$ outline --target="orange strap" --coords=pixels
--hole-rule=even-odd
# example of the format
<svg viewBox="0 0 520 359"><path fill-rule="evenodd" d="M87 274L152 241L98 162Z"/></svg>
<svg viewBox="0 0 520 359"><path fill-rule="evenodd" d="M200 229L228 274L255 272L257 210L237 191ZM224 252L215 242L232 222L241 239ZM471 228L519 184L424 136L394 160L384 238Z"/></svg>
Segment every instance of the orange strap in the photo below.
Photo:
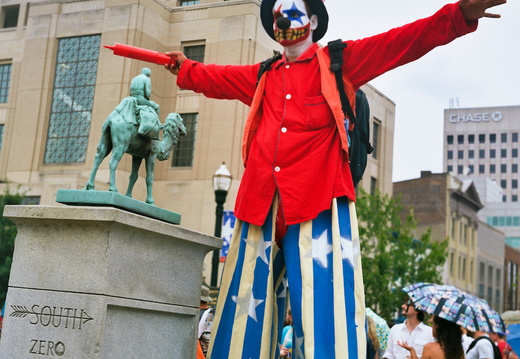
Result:
<svg viewBox="0 0 520 359"><path fill-rule="evenodd" d="M197 352L196 359L205 359L205 356L204 355L199 341L197 339Z"/></svg>

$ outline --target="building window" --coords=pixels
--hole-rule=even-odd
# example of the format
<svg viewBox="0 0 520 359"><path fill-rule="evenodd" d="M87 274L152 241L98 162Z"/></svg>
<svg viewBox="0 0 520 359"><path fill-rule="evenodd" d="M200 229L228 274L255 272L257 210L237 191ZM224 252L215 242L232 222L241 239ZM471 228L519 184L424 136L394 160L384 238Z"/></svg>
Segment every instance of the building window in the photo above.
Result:
<svg viewBox="0 0 520 359"><path fill-rule="evenodd" d="M512 156L513 158L517 158L518 156L518 149L514 148L513 150L512 148Z"/></svg>
<svg viewBox="0 0 520 359"><path fill-rule="evenodd" d="M3 30L4 29L9 28L13 28L17 26L18 19L20 7L20 5L13 5L9 6L3 6L1 9L0 17Z"/></svg>
<svg viewBox="0 0 520 359"><path fill-rule="evenodd" d="M485 172L485 165L481 164L479 166L479 174L484 174Z"/></svg>
<svg viewBox="0 0 520 359"><path fill-rule="evenodd" d="M468 143L470 144L474 144L475 140L475 135L471 134L469 135L468 136Z"/></svg>
<svg viewBox="0 0 520 359"><path fill-rule="evenodd" d="M45 164L58 163L81 163L85 162L91 119L91 113L93 105L100 44L100 35L65 38L59 39L52 101L44 160Z"/></svg>
<svg viewBox="0 0 520 359"><path fill-rule="evenodd" d="M448 173L453 172L453 166L452 165L448 165L447 167L447 171Z"/></svg>
<svg viewBox="0 0 520 359"><path fill-rule="evenodd" d="M493 164L491 164L490 167L490 173L494 174L495 172L496 174L496 166Z"/></svg>
<svg viewBox="0 0 520 359"><path fill-rule="evenodd" d="M512 142L518 142L518 133L512 133Z"/></svg>
<svg viewBox="0 0 520 359"><path fill-rule="evenodd" d="M479 143L485 143L485 134L479 134Z"/></svg>
<svg viewBox="0 0 520 359"><path fill-rule="evenodd" d="M372 156L375 160L376 159L378 158L379 136L381 126L379 121L374 121L373 124L373 129L372 142L374 150L373 149Z"/></svg>
<svg viewBox="0 0 520 359"><path fill-rule="evenodd" d="M489 134L490 143L496 143L496 134Z"/></svg>
<svg viewBox="0 0 520 359"><path fill-rule="evenodd" d="M448 150L447 153L447 159L449 160L453 159L453 152L452 150Z"/></svg>
<svg viewBox="0 0 520 359"><path fill-rule="evenodd" d="M512 195L512 202L518 202L518 195Z"/></svg>
<svg viewBox="0 0 520 359"><path fill-rule="evenodd" d="M179 6L182 6L195 5L200 3L200 0L179 0Z"/></svg>
<svg viewBox="0 0 520 359"><path fill-rule="evenodd" d="M485 158L485 151L484 149L480 149L479 152L479 158Z"/></svg>
<svg viewBox="0 0 520 359"><path fill-rule="evenodd" d="M516 263L509 261L507 271L508 271L507 276L508 301L508 305L507 309L517 309L517 296L518 274L518 267Z"/></svg>
<svg viewBox="0 0 520 359"><path fill-rule="evenodd" d="M494 149L490 149L490 158L496 158L496 150Z"/></svg>
<svg viewBox="0 0 520 359"><path fill-rule="evenodd" d="M514 173L518 173L518 164L512 164L512 167L511 172Z"/></svg>
<svg viewBox="0 0 520 359"><path fill-rule="evenodd" d="M453 144L454 136L452 135L448 135L447 138L447 143L448 145L452 145Z"/></svg>
<svg viewBox="0 0 520 359"><path fill-rule="evenodd" d="M457 168L457 174L463 174L463 172L464 170L462 165L458 165Z"/></svg>
<svg viewBox="0 0 520 359"><path fill-rule="evenodd" d="M181 114L187 131L187 135L183 137L180 137L173 151L172 160L172 167L192 167L193 165L194 154L196 135L198 119L198 113L191 113L189 114Z"/></svg>
<svg viewBox="0 0 520 359"><path fill-rule="evenodd" d="M464 135L458 135L457 138L457 143L460 144L464 144Z"/></svg>
<svg viewBox="0 0 520 359"><path fill-rule="evenodd" d="M0 103L6 103L8 100L8 96L10 84L10 78L12 65L10 64L1 64L0 67Z"/></svg>
<svg viewBox="0 0 520 359"><path fill-rule="evenodd" d="M507 180L501 180L500 183L501 188L506 189L507 187Z"/></svg>
<svg viewBox="0 0 520 359"><path fill-rule="evenodd" d="M517 189L518 187L518 181L517 179L513 179L511 184L513 185L511 186L513 189Z"/></svg>
<svg viewBox="0 0 520 359"><path fill-rule="evenodd" d="M22 200L21 205L38 205L40 204L41 198L40 196L25 196Z"/></svg>
<svg viewBox="0 0 520 359"><path fill-rule="evenodd" d="M507 149L501 149L501 158L506 158L507 156Z"/></svg>
<svg viewBox="0 0 520 359"><path fill-rule="evenodd" d="M501 142L503 143L507 143L507 133L501 133Z"/></svg>
<svg viewBox="0 0 520 359"><path fill-rule="evenodd" d="M501 173L507 173L507 164L501 164Z"/></svg>
<svg viewBox="0 0 520 359"><path fill-rule="evenodd" d="M2 124L0 124L0 152L2 148L3 139L4 129L4 125Z"/></svg>
<svg viewBox="0 0 520 359"><path fill-rule="evenodd" d="M468 157L469 159L473 159L474 157L474 150L469 150L468 153Z"/></svg>
<svg viewBox="0 0 520 359"><path fill-rule="evenodd" d="M377 178L373 177L371 177L370 186L370 193L371 195L375 195L377 190Z"/></svg>
<svg viewBox="0 0 520 359"><path fill-rule="evenodd" d="M469 172L468 174L474 174L474 165L470 165L468 166Z"/></svg>
<svg viewBox="0 0 520 359"><path fill-rule="evenodd" d="M188 59L202 63L204 62L205 45L203 44L201 45L184 45L183 48L183 52Z"/></svg>
<svg viewBox="0 0 520 359"><path fill-rule="evenodd" d="M464 151L462 150L458 150L458 159L463 159L464 157Z"/></svg>

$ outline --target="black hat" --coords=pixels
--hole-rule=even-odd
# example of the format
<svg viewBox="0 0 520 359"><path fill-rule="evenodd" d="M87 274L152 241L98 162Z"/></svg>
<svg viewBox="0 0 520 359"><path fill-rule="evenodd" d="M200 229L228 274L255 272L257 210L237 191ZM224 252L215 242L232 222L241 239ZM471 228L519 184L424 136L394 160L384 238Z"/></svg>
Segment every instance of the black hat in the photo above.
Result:
<svg viewBox="0 0 520 359"><path fill-rule="evenodd" d="M319 41L325 34L327 30L329 17L325 6L322 0L303 0L308 4L311 9L312 13L318 17L318 26L313 32L313 42ZM273 9L276 0L263 0L261 4L261 18L262 24L267 33L271 38L275 39L274 34L273 26L274 22Z"/></svg>

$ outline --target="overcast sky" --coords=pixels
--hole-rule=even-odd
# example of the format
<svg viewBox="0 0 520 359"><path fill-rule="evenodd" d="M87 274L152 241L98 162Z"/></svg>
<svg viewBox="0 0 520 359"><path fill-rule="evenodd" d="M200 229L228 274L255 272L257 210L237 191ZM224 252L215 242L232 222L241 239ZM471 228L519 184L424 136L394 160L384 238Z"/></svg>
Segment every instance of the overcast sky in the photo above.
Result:
<svg viewBox="0 0 520 359"><path fill-rule="evenodd" d="M493 8L492 12L502 14L500 19L481 19L477 31L458 39L447 45L436 49L417 61L394 70L370 82L375 87L396 103L396 127L394 146L393 181L400 181L419 177L421 169L442 172L443 120L443 110L450 107L450 99L457 99L461 107L484 107L520 105L520 0L509 0L507 4ZM346 40L364 38L430 15L442 7L446 2L439 0L420 1L414 0L364 0L358 1L326 0L325 4L329 12L329 29L322 43L339 38Z"/></svg>

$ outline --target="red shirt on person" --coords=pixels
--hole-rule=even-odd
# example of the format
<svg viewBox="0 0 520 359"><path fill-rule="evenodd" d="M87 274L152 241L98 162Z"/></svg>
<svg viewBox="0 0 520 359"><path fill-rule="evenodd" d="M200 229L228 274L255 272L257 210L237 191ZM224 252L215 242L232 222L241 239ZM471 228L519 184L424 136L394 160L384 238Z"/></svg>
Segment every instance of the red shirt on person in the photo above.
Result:
<svg viewBox="0 0 520 359"><path fill-rule="evenodd" d="M287 225L298 223L315 218L322 210L329 209L333 198L344 196L355 201L355 194L346 152L342 150L340 138L331 110L322 94L320 70L316 56L317 44L313 44L295 62L288 62L284 56L266 74L265 90L261 104L263 116L250 147L246 167L235 204L235 214L239 219L255 225L263 225L270 208L275 192L279 193L281 208ZM355 89L389 70L417 59L436 47L450 42L460 36L476 30L477 22L467 24L457 3L447 5L432 16L369 38L346 42L347 46L343 53L344 60L343 71ZM255 92L259 65L208 65L186 60L183 64L178 76L177 83L179 87L201 93L210 98L225 99L236 99L248 105L252 104Z"/></svg>

